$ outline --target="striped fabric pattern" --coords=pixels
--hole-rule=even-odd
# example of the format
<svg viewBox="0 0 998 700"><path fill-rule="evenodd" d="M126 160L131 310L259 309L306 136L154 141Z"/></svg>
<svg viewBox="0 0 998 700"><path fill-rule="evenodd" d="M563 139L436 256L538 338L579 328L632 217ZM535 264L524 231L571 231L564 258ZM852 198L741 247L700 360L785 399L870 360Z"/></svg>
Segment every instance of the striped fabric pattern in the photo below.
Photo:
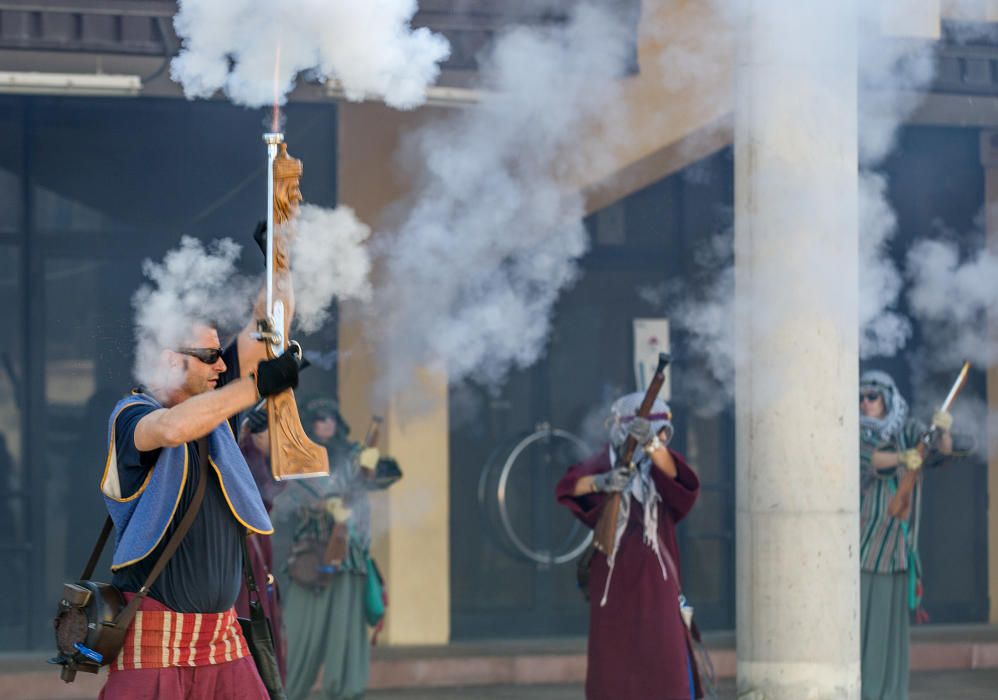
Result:
<svg viewBox="0 0 998 700"><path fill-rule="evenodd" d="M116 660L109 667L109 672L137 669L160 669L172 667L194 667L220 664L236 660L250 654L233 609L221 613L183 613L155 610L139 610L125 637L124 645Z"/></svg>
<svg viewBox="0 0 998 700"><path fill-rule="evenodd" d="M900 433L887 443L881 443L876 437L861 430L860 460L861 470L860 561L862 570L877 573L893 573L907 570L909 566L909 552L917 548L921 506L921 479L917 481L912 496L912 505L907 523L907 534L904 522L889 515L888 506L897 488L903 468L885 472L878 472L872 467L871 460L873 451L899 452L914 446L925 428L917 421L908 420Z"/></svg>

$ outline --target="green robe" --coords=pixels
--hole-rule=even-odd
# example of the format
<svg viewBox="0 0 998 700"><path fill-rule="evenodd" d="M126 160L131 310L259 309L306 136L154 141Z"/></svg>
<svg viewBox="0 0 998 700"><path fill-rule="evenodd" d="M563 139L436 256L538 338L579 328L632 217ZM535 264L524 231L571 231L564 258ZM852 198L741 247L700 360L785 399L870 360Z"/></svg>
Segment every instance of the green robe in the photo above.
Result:
<svg viewBox="0 0 998 700"><path fill-rule="evenodd" d="M370 537L370 509L367 492L370 486L359 477L356 459L359 453L359 445L338 441L329 447L331 475L327 477L292 481L275 506L275 519L285 532L292 532L294 542L305 537L314 537L326 542L331 534L334 521L330 514L310 512L308 506L319 499L340 498L351 511L348 551L342 566L329 586L319 589L309 589L289 580L284 581L283 611L288 661L286 689L289 700L303 700L308 697L321 669L321 697L327 700L345 700L363 697L369 678L370 646L364 610L364 598Z"/></svg>

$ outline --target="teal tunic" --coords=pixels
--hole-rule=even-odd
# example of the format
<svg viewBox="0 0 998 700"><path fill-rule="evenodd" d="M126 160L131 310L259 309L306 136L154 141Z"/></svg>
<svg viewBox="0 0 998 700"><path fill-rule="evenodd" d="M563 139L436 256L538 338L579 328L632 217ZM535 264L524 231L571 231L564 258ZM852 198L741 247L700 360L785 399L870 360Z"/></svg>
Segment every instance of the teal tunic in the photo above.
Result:
<svg viewBox="0 0 998 700"><path fill-rule="evenodd" d="M357 461L360 446L340 441L329 447L331 473L329 477L293 481L275 503L275 518L293 532L293 541L312 537L326 542L331 535L335 521L328 510L309 508L318 501L339 498L350 511L347 556L329 586L319 589L309 589L289 580L282 604L288 647L288 664L286 690L289 700L305 700L322 669L321 697L327 700L349 700L363 697L369 677L370 645L364 611L364 598L370 542L370 506L367 491L371 485L360 476Z"/></svg>

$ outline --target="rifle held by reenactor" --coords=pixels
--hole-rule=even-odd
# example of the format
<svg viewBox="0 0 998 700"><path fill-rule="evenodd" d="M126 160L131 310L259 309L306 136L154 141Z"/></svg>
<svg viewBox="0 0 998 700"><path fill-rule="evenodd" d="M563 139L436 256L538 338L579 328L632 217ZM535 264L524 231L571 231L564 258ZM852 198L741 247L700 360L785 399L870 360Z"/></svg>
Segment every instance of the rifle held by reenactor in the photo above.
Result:
<svg viewBox="0 0 998 700"><path fill-rule="evenodd" d="M907 470L902 476L897 489L888 506L888 512L892 517L905 520L909 517L911 504L911 496L918 477L919 470ZM920 437L916 448L920 457L924 460L940 439L942 432L937 426L933 426ZM970 366L970 362L964 362L960 372L949 393L941 406L940 411L948 412L955 399L966 383Z"/></svg>
<svg viewBox="0 0 998 700"><path fill-rule="evenodd" d="M594 532L594 546L608 557L612 555L615 545L616 526L621 504L622 493L617 492L607 496ZM635 417L647 418L651 413L654 402L660 392L665 380L665 370L671 359L669 353L660 353L656 370ZM615 467L626 467L632 471L635 467L632 456L638 446L635 436L628 436L617 457Z"/></svg>

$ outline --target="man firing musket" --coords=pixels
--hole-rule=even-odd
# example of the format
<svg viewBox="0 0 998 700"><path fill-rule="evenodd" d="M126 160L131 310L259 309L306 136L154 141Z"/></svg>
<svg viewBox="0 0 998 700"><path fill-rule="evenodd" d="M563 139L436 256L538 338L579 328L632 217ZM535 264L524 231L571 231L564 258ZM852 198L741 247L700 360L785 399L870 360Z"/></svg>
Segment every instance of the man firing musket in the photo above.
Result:
<svg viewBox="0 0 998 700"><path fill-rule="evenodd" d="M908 697L909 611L915 609L918 620L925 614L920 609L921 592L918 535L921 513L921 467L936 455L950 455L953 451L951 405L966 381L969 365L965 363L952 389L928 428L908 415L908 405L891 376L878 370L862 373L860 385L861 520L860 524L862 677L864 697Z"/></svg>
<svg viewBox="0 0 998 700"><path fill-rule="evenodd" d="M244 546L247 533L268 535L274 530L252 474L227 422L264 399L267 405L272 475L280 479L328 473L327 450L308 439L300 423L292 390L297 387L302 349L287 340L294 309L287 231L280 227L293 217L301 198L298 186L303 164L288 155L280 134L268 134L268 235L262 243L267 257L267 278L249 321L229 346L223 348L216 327L195 308L185 319L155 333L143 354L147 384L118 402L108 422L108 455L101 484L110 519L80 580L89 579L112 526L115 533L108 620L99 627L103 634L76 631L85 607L93 597L79 586L66 587L76 597L61 602L56 634L64 680L72 680L77 670L96 672L102 664L110 667L101 698L152 697L155 688L184 688L185 697L251 700L285 697L269 658L257 664L236 617L234 607L244 576ZM150 647L143 640L161 639Z"/></svg>

